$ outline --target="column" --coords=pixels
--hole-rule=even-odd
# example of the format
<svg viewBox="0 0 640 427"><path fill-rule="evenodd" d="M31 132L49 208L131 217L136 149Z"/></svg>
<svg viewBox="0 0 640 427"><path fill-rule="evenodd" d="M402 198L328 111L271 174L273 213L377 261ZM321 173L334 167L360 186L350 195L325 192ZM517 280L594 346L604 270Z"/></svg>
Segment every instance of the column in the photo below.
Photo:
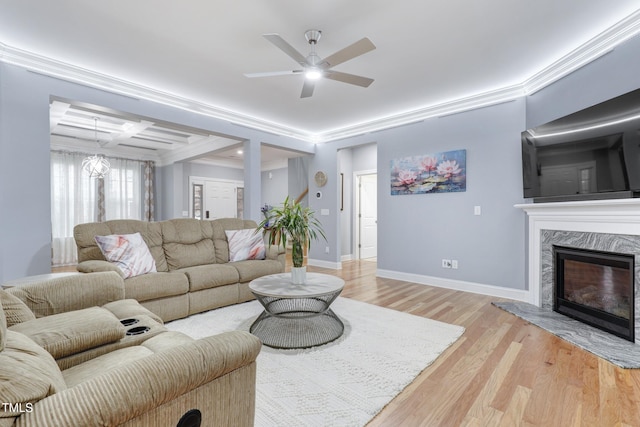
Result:
<svg viewBox="0 0 640 427"><path fill-rule="evenodd" d="M253 140L245 140L243 146L244 170L244 219L250 219L260 223L261 220L261 153L261 145L259 141Z"/></svg>

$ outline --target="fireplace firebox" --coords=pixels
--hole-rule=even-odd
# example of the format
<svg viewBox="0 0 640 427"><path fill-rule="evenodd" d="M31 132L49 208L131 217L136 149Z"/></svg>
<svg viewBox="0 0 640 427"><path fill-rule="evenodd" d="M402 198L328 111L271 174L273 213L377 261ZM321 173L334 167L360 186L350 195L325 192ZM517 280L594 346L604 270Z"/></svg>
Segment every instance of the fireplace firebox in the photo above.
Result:
<svg viewBox="0 0 640 427"><path fill-rule="evenodd" d="M634 283L634 256L624 254L558 246L554 245L553 250L555 281L554 311L575 319L630 341L635 342Z"/></svg>

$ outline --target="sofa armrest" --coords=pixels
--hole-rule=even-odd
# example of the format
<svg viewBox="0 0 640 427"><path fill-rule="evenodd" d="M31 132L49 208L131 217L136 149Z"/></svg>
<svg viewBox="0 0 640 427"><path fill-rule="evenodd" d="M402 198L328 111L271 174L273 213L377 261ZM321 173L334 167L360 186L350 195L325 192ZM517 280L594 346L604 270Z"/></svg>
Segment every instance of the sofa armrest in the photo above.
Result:
<svg viewBox="0 0 640 427"><path fill-rule="evenodd" d="M286 248L282 245L268 245L266 248L266 260L272 260L279 261L282 267L282 271L284 271L286 266Z"/></svg>
<svg viewBox="0 0 640 427"><path fill-rule="evenodd" d="M286 249L283 245L279 244L274 244L270 245L267 245L267 251L268 253L272 253L272 256L276 257L281 254L286 254Z"/></svg>
<svg viewBox="0 0 640 427"><path fill-rule="evenodd" d="M284 246L280 245L268 245L266 248L266 259L274 260L278 260L280 255L282 255L286 254L286 249Z"/></svg>
<svg viewBox="0 0 640 427"><path fill-rule="evenodd" d="M113 271L117 273L124 278L124 274L121 269L114 264L110 262L102 260L89 260L78 263L76 268L79 272L83 273L106 272Z"/></svg>
<svg viewBox="0 0 640 427"><path fill-rule="evenodd" d="M38 426L49 427L62 425L87 426L114 426L124 423L175 399L217 378L254 363L261 347L260 341L254 336L246 332L235 331L204 338L159 352L121 367L114 369L75 386L52 395L35 403L32 412L22 414L18 421L18 426Z"/></svg>
<svg viewBox="0 0 640 427"><path fill-rule="evenodd" d="M22 300L37 317L42 317L65 312L97 306L101 306L113 301L124 299L124 282L121 276L114 272L101 272L103 273L78 274L39 281L35 281L11 288L5 290Z"/></svg>

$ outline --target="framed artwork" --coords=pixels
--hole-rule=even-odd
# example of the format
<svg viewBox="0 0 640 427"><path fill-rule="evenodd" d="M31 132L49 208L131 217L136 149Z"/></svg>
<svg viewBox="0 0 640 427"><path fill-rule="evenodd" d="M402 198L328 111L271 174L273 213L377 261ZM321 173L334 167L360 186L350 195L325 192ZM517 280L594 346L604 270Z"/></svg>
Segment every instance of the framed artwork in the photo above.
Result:
<svg viewBox="0 0 640 427"><path fill-rule="evenodd" d="M391 160L390 175L390 183L391 195L440 193L453 192L466 192L466 149L458 150L424 155Z"/></svg>

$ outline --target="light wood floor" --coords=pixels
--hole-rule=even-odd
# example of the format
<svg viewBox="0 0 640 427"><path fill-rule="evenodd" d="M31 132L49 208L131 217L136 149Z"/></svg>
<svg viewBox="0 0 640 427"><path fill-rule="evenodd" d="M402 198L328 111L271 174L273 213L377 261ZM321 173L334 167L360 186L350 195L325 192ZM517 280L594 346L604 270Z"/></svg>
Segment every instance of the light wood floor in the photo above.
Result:
<svg viewBox="0 0 640 427"><path fill-rule="evenodd" d="M458 341L425 370L376 417L369 423L368 427L389 426L582 426L640 426L640 370L621 369L571 344L492 305L497 298L375 277L376 263L365 261L344 262L342 270L329 270L310 266L309 270L340 275L346 282L342 296L424 317L464 326L467 330Z"/></svg>

